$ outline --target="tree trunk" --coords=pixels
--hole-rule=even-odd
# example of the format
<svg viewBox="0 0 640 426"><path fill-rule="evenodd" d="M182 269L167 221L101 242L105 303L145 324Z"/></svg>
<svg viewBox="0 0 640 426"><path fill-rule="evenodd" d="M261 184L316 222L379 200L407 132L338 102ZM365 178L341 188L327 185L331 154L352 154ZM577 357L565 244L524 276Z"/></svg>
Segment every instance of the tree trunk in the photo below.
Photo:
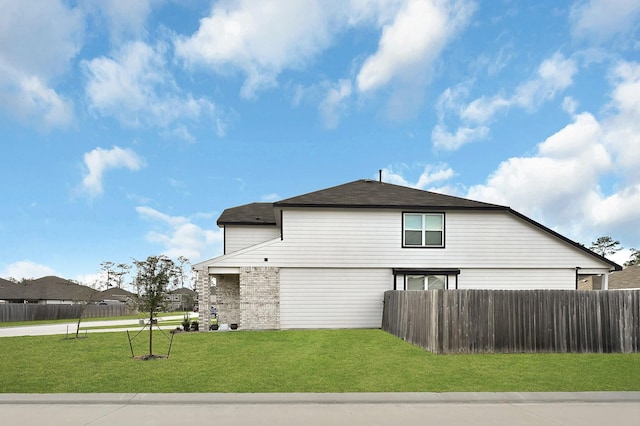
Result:
<svg viewBox="0 0 640 426"><path fill-rule="evenodd" d="M153 310L150 310L150 319L149 323L150 327L149 349L149 354L150 358L153 354L152 347L153 338L152 340L153 328Z"/></svg>

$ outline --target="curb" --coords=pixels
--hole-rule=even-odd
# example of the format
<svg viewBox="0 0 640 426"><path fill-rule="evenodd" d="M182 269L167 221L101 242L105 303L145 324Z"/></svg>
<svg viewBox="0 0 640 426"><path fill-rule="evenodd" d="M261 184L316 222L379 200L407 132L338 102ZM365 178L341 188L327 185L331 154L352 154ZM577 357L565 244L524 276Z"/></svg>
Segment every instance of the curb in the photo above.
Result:
<svg viewBox="0 0 640 426"><path fill-rule="evenodd" d="M183 393L177 394L155 393L89 394L0 394L0 405L18 404L69 405L189 405L296 404L535 404L546 403L550 404L561 403L640 403L640 392L482 392L476 393L454 392L452 393Z"/></svg>

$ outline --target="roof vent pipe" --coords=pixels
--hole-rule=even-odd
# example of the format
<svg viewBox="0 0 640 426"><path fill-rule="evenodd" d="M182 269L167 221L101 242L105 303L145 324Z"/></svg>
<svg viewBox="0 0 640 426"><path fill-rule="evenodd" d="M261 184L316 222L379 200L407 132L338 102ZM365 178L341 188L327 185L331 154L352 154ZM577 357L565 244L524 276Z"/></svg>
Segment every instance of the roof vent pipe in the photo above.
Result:
<svg viewBox="0 0 640 426"><path fill-rule="evenodd" d="M379 182L382 182L382 169L379 169Z"/></svg>

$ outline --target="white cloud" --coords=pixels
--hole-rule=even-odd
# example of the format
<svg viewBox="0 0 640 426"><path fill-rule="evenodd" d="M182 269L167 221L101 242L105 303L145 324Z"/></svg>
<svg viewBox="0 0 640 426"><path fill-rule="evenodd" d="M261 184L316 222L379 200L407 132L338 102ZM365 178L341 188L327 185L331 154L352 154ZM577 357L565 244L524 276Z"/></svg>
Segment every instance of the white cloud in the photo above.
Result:
<svg viewBox="0 0 640 426"><path fill-rule="evenodd" d="M251 98L257 91L277 85L276 79L280 72L289 68L295 69L300 68L329 46L332 34L332 15L336 6L335 2L328 3L316 0L268 0L257 2L244 0L237 2L224 1L215 3L209 16L201 20L199 30L189 38L175 39L176 53L189 65L203 65L224 73L228 69L241 71L246 78L241 91L242 97Z"/></svg>
<svg viewBox="0 0 640 426"><path fill-rule="evenodd" d="M467 22L474 9L473 4L460 1L448 2L425 0L408 0L396 15L393 22L384 26L379 43L377 52L367 58L362 66L357 77L357 86L359 91L364 92L375 90L387 84L393 79L407 77L413 79L424 74L450 38Z"/></svg>
<svg viewBox="0 0 640 426"><path fill-rule="evenodd" d="M597 40L606 40L615 34L624 33L632 29L637 23L637 19L640 15L640 3L635 0L588 0L584 1L578 1L572 6L570 14L570 20L572 24L572 31L575 36L580 37L593 38Z"/></svg>
<svg viewBox="0 0 640 426"><path fill-rule="evenodd" d="M352 94L352 85L350 80L342 79L328 89L325 97L319 106L319 108L325 127L332 129L337 127L341 116L346 108L345 104Z"/></svg>
<svg viewBox="0 0 640 426"><path fill-rule="evenodd" d="M261 201L266 202L274 202L282 199L282 198L279 194L275 193L269 193L271 194L264 195L261 197Z"/></svg>
<svg viewBox="0 0 640 426"><path fill-rule="evenodd" d="M85 2L81 5L90 12L94 12L105 19L111 39L115 42L119 42L126 36L139 36L143 33L145 23L151 11L153 3L158 3L162 0L137 0L133 1L111 0L101 0L97 2Z"/></svg>
<svg viewBox="0 0 640 426"><path fill-rule="evenodd" d="M32 118L37 122L40 122L40 126L46 129L57 127L65 127L72 123L73 119L73 105L71 101L61 96L54 90L47 86L38 77L33 76L21 78L19 81L14 81L16 91L12 93L8 93L0 94L0 99L2 99L5 107L10 108L12 114L28 121Z"/></svg>
<svg viewBox="0 0 640 426"><path fill-rule="evenodd" d="M78 9L68 8L63 2L55 0L37 0L26 2L0 0L0 79L0 105L10 114L23 121L34 122L42 128L63 127L72 123L73 107L70 101L56 91L50 82L68 69L70 62L78 53L81 47L84 30L83 16Z"/></svg>
<svg viewBox="0 0 640 426"><path fill-rule="evenodd" d="M111 169L120 168L125 168L133 171L137 171L144 165L144 161L133 151L129 149L124 149L117 146L109 150L101 148L97 148L89 152L84 154L84 164L87 170L82 182L82 188L91 196L101 195L103 191L103 180L105 172Z"/></svg>
<svg viewBox="0 0 640 426"><path fill-rule="evenodd" d="M25 260L23 261L19 261L8 265L2 274L3 277L17 279L15 280L28 279L34 279L41 278L45 276L49 276L56 275L55 270L45 265L35 263L29 260Z"/></svg>
<svg viewBox="0 0 640 426"><path fill-rule="evenodd" d="M429 186L435 183L441 183L451 179L455 176L454 170L445 164L440 164L436 165L425 165L421 173L416 182L409 182L403 177L402 172L408 167L404 165L399 166L400 171L397 171L397 168L390 167L382 169L382 181L390 183L424 190L426 189L437 192L443 192L432 186Z"/></svg>
<svg viewBox="0 0 640 426"><path fill-rule="evenodd" d="M180 256L187 257L192 263L202 260L202 256L212 256L221 252L222 242L222 231L204 229L193 223L190 218L179 216L171 216L146 206L140 206L135 209L143 219L155 223L157 228L147 233L146 237L147 241L164 247L163 254L175 259Z"/></svg>
<svg viewBox="0 0 640 426"><path fill-rule="evenodd" d="M463 102L470 92L470 83L464 83L451 88L447 88L440 96L436 106L439 120L432 133L432 140L434 147L450 150L455 150L468 143L485 138L490 134L488 125L500 111L515 107L521 108L529 111L535 111L542 104L553 99L573 83L573 79L578 70L575 61L557 52L542 62L533 77L519 84L509 96L500 93L489 97L482 96L468 103ZM453 132L448 131L445 122L450 120L458 122L458 128Z"/></svg>
<svg viewBox="0 0 640 426"><path fill-rule="evenodd" d="M601 127L591 114L584 113L575 117L574 122L570 124L538 145L538 151L535 156L529 157L511 158L501 163L497 170L492 174L484 185L478 185L470 188L468 194L470 198L498 204L509 205L515 209L538 218L547 218L551 214L556 224L571 227L577 226L576 218L585 215L591 208L591 203L600 197L598 182L598 176L611 171L611 162L606 150L600 141ZM580 221L580 226L585 226L584 222Z"/></svg>
<svg viewBox="0 0 640 426"><path fill-rule="evenodd" d="M206 114L213 114L215 110L214 104L203 98L196 98L190 93L183 93L178 87L172 76L166 71L166 46L160 43L154 47L139 41L126 44L112 57L100 57L82 63L87 79L86 91L92 109L105 116L112 116L128 126L155 126L168 127L185 119L194 121ZM177 130L185 125L177 123Z"/></svg>
<svg viewBox="0 0 640 426"><path fill-rule="evenodd" d="M536 77L520 85L516 90L513 96L512 103L528 110L535 110L541 103L553 99L559 91L560 92L570 86L573 82L573 78L577 71L577 65L573 59L568 59L559 53L555 53L552 57L543 61L538 69Z"/></svg>
<svg viewBox="0 0 640 426"><path fill-rule="evenodd" d="M433 145L436 149L455 150L470 142L482 139L487 137L489 133L489 128L485 126L475 127L459 127L454 134L450 132L441 124L437 124L434 128L431 136Z"/></svg>
<svg viewBox="0 0 640 426"><path fill-rule="evenodd" d="M571 123L538 145L538 149L534 156L511 158L503 162L484 184L470 187L467 197L484 201L508 205L547 224L552 223L555 228L579 241L591 241L602 235L610 235L617 239L637 242L640 238L640 230L637 225L640 218L640 137L640 64L624 62L616 66L612 73L612 83L611 102L604 118L597 120L592 114L585 112L576 115ZM614 188L603 187L601 183L613 176L617 177Z"/></svg>
<svg viewBox="0 0 640 426"><path fill-rule="evenodd" d="M389 0L383 1L361 0L287 0L258 2L244 0L236 2L223 1L215 3L209 16L201 20L198 30L189 37L177 37L174 42L177 56L182 58L187 67L201 67L226 76L239 72L244 80L240 93L243 98L254 98L259 91L277 86L280 74L287 70L302 70L330 47L337 35L353 27L365 27L382 29L377 51L367 57L349 85L344 77L319 102L319 109L326 127L336 127L340 115L346 111L346 99L356 90L361 94L370 93L388 85L393 85L388 108L390 116L402 116L422 101L422 93L431 73L432 64L448 41L466 25L475 8L475 3L465 0Z"/></svg>

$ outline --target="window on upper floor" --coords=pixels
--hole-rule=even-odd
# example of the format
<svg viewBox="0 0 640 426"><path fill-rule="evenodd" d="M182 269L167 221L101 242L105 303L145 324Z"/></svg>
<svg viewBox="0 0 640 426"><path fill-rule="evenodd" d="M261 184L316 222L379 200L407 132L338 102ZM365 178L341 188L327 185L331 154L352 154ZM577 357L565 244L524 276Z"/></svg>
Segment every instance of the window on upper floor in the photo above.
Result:
<svg viewBox="0 0 640 426"><path fill-rule="evenodd" d="M404 213L403 222L403 246L408 247L444 247L444 213Z"/></svg>

